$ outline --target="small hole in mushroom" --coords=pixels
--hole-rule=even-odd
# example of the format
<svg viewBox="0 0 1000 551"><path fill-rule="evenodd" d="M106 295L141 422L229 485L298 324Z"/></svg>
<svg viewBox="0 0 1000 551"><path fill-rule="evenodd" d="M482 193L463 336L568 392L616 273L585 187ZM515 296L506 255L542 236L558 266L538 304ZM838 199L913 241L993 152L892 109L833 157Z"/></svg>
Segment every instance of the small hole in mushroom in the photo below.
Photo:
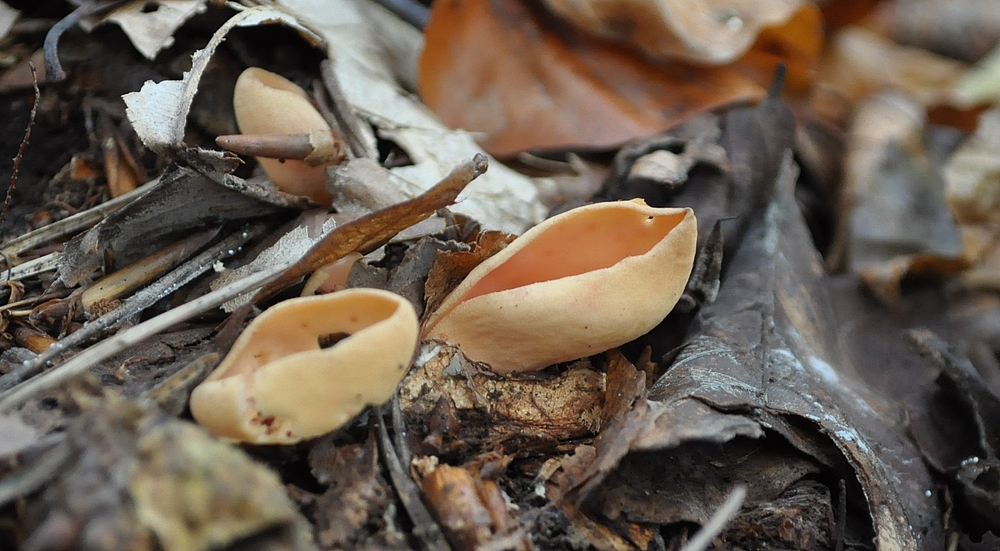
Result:
<svg viewBox="0 0 1000 551"><path fill-rule="evenodd" d="M159 10L160 5L156 2L146 2L141 9L141 13L153 13Z"/></svg>
<svg viewBox="0 0 1000 551"><path fill-rule="evenodd" d="M330 348L342 340L350 336L350 333L342 332L337 332L319 336L317 340L319 347L322 349Z"/></svg>

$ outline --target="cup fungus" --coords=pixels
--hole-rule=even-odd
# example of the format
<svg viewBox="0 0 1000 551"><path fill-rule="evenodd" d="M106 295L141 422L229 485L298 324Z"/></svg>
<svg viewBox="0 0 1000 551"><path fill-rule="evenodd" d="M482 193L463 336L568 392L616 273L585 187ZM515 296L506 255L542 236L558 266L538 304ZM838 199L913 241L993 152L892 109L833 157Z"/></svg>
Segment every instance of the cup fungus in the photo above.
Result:
<svg viewBox="0 0 1000 551"><path fill-rule="evenodd" d="M321 205L330 206L331 197L326 188L327 177L325 169L341 160L337 141L329 125L309 100L305 92L297 85L278 75L262 69L252 67L245 70L237 80L234 91L233 101L236 120L241 132L246 135L293 137L307 135L314 155L307 156L302 160L287 158L279 159L257 156L256 158L274 185L286 193L309 197Z"/></svg>
<svg viewBox="0 0 1000 551"><path fill-rule="evenodd" d="M322 435L342 426L369 404L382 404L390 398L406 372L416 348L418 329L416 314L408 301L390 292L371 289L350 289L331 294L291 299L271 307L251 323L219 366L192 393L190 407L195 420L218 437L259 444L287 444Z"/></svg>
<svg viewBox="0 0 1000 551"><path fill-rule="evenodd" d="M540 223L474 269L425 322L425 337L458 345L470 359L485 362L498 372L528 371L606 351L645 334L665 318L682 294L693 266L697 237L696 219L690 208L653 208L638 200L602 203L571 210Z"/></svg>

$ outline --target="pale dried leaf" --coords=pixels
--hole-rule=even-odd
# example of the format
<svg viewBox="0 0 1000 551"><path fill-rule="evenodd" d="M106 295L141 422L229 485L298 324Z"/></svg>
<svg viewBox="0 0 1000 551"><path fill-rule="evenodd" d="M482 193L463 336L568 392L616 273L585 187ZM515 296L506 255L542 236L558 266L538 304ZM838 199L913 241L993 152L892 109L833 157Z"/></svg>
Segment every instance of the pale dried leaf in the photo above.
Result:
<svg viewBox="0 0 1000 551"><path fill-rule="evenodd" d="M190 107L203 73L216 49L222 42L229 31L236 27L247 27L275 23L281 23L293 28L316 44L321 40L300 24L288 13L269 7L253 7L239 12L218 29L204 49L197 51L192 57L192 69L184 73L182 80L167 80L156 83L147 80L140 91L123 95L127 107L126 112L130 122L145 146L159 154L168 156L171 151L183 148L184 132Z"/></svg>
<svg viewBox="0 0 1000 551"><path fill-rule="evenodd" d="M110 12L102 18L83 21L82 26L88 31L103 23L110 22L118 24L138 51L149 60L153 60L159 52L174 45L173 34L190 18L205 11L206 0L157 0L153 2L130 2Z"/></svg>
<svg viewBox="0 0 1000 551"><path fill-rule="evenodd" d="M11 29L20 16L20 11L13 8L4 2L0 0L0 39L4 38Z"/></svg>
<svg viewBox="0 0 1000 551"><path fill-rule="evenodd" d="M450 172L454 166L482 151L467 132L448 129L422 104L405 89L396 61L421 50L422 38L416 30L402 26L400 21L372 3L343 0L281 0L281 4L318 32L326 40L336 76L347 100L360 116L373 124L381 136L392 140L405 150L415 164L389 170L392 180L407 197L414 197L428 189ZM546 211L531 180L492 160L491 169L468 187L452 210L478 220L485 228L520 233L543 219ZM387 36L395 36L394 40L409 36L409 44L402 49L387 42Z"/></svg>
<svg viewBox="0 0 1000 551"><path fill-rule="evenodd" d="M310 248L335 229L337 225L332 217L324 223L320 232L316 235L311 235L306 225L300 225L284 235L275 243L263 251L251 262L236 269L224 272L209 285L214 290L227 286L252 274L281 263L298 261ZM225 303L220 307L227 312L232 312L251 301L252 292L239 296Z"/></svg>

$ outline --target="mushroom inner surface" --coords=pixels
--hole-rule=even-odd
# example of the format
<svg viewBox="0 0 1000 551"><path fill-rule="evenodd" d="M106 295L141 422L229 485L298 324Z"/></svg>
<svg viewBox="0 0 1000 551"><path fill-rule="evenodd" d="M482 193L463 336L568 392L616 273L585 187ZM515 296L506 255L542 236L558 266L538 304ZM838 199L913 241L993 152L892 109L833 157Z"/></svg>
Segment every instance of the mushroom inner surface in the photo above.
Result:
<svg viewBox="0 0 1000 551"><path fill-rule="evenodd" d="M391 317L399 306L395 301L387 298L358 295L339 297L335 294L323 296L328 300L306 300L293 304L279 304L262 314L260 323L252 327L252 332L241 337L243 347L218 378L225 378L255 371L267 363L304 351L335 348L338 344L373 325ZM331 335L344 336L329 344L326 338ZM236 347L242 345L238 340Z"/></svg>
<svg viewBox="0 0 1000 551"><path fill-rule="evenodd" d="M635 209L619 208L615 209L597 209L570 216L562 222L543 229L527 244L478 282L462 298L463 302L486 294L577 275L612 266L626 258L647 253L684 219L685 211L667 215L655 215Z"/></svg>

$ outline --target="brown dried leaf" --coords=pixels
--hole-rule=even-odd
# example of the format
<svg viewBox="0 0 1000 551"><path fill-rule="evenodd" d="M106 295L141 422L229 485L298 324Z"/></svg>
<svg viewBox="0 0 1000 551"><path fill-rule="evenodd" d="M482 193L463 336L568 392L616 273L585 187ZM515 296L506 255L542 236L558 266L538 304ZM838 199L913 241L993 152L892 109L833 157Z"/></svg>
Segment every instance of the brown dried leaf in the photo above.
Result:
<svg viewBox="0 0 1000 551"><path fill-rule="evenodd" d="M454 549L458 551L473 551L488 541L493 536L493 524L490 512L480 498L477 481L465 468L441 465L423 479L423 492L434 512Z"/></svg>
<svg viewBox="0 0 1000 551"><path fill-rule="evenodd" d="M551 11L592 34L605 39L628 44L651 58L682 59L702 64L720 65L734 61L750 48L761 29L785 24L798 10L802 4L802 0L787 0L708 2L693 3L685 0L545 0L545 4Z"/></svg>
<svg viewBox="0 0 1000 551"><path fill-rule="evenodd" d="M561 442L582 438L595 434L600 425L605 383L603 373L593 370L584 362L574 364L566 371L557 375L544 374L521 378L506 377L483 371L467 361L458 349L429 342L418 354L414 369L403 381L399 391L400 402L403 413L414 425L410 430L424 438L424 443L442 452L458 447L486 445L505 445L521 453L543 450L551 451Z"/></svg>
<svg viewBox="0 0 1000 551"><path fill-rule="evenodd" d="M973 265L962 276L968 286L1000 289L1000 154L1000 111L990 110L980 114L978 127L974 135L964 142L943 167L943 175L947 183L947 200L961 231L965 258Z"/></svg>
<svg viewBox="0 0 1000 551"><path fill-rule="evenodd" d="M827 89L834 89L851 103L856 103L873 94L887 90L892 90L909 95L925 106L951 102L954 98L953 88L968 68L965 64L920 49L898 45L870 30L859 27L846 27L831 39L829 51L821 67L819 81Z"/></svg>
<svg viewBox="0 0 1000 551"><path fill-rule="evenodd" d="M508 155L530 148L575 147L612 147L630 139L658 132L695 113L736 102L758 99L764 91L756 82L731 68L697 67L678 63L656 64L623 48L584 36L558 21L534 3L521 0L472 0L464 2L437 2L426 30L426 44L420 63L420 88L422 100L450 126L484 133L483 147L496 155Z"/></svg>
<svg viewBox="0 0 1000 551"><path fill-rule="evenodd" d="M425 300L424 317L435 311L444 300L476 266L508 245L517 236L497 231L482 231L476 238L471 251L442 251L437 254L434 264L427 277L425 288Z"/></svg>
<svg viewBox="0 0 1000 551"><path fill-rule="evenodd" d="M363 540L366 535L365 526L380 525L382 516L391 502L392 490L380 471L379 458L373 437L364 444L335 446L331 438L324 438L309 452L309 461L313 475L320 483L328 486L326 490L316 501L316 532L319 545L329 549L342 549Z"/></svg>

